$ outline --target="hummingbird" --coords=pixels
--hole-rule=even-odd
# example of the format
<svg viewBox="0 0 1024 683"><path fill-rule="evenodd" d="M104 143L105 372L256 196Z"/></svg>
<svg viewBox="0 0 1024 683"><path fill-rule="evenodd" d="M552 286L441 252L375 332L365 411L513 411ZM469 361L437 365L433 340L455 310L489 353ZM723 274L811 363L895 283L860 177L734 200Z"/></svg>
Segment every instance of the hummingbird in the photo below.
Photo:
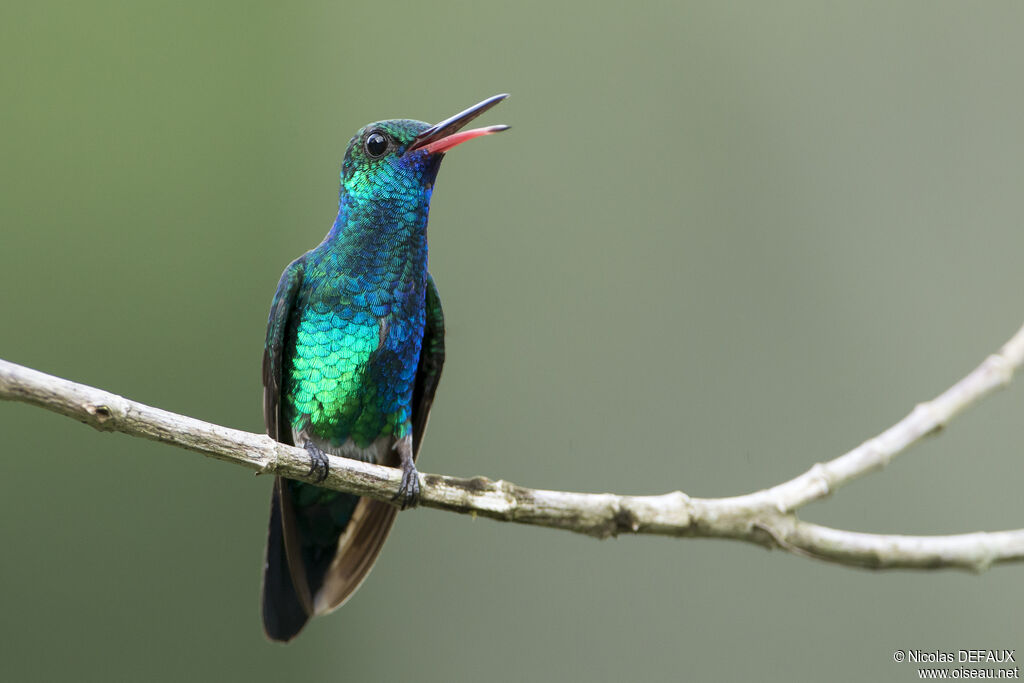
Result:
<svg viewBox="0 0 1024 683"><path fill-rule="evenodd" d="M505 130L504 124L462 131L468 123L508 97L500 93L434 125L407 119L382 120L365 126L351 138L343 160L337 219L321 243L286 266L271 303L262 367L264 420L268 435L278 441L304 448L310 457L310 475L319 483L329 474L326 453L403 469L400 490L391 504L277 476L273 488L263 574L261 609L266 636L285 643L295 637L311 617L337 609L356 591L373 566L400 508L416 506L421 489L415 464L444 362L444 320L438 291L428 270L427 222L433 186L444 154L465 141Z"/></svg>

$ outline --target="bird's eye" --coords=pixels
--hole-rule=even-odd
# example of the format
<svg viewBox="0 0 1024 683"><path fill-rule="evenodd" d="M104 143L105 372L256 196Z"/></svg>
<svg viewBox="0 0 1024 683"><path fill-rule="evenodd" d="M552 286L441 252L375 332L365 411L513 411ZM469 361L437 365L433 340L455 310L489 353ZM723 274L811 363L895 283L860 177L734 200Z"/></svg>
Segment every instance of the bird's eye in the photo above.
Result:
<svg viewBox="0 0 1024 683"><path fill-rule="evenodd" d="M370 157L377 158L381 157L386 151L388 147L388 141L385 136L378 132L372 132L367 138L365 144L366 151Z"/></svg>

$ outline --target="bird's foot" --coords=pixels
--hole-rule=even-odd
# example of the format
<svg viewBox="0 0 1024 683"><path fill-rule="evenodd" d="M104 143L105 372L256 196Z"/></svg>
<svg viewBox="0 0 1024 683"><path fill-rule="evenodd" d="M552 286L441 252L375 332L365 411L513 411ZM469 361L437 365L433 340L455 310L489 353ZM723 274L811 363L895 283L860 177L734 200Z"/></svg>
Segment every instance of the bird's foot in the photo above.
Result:
<svg viewBox="0 0 1024 683"><path fill-rule="evenodd" d="M395 447L401 457L402 481L398 492L392 501L398 504L401 510L418 506L421 489L418 472L413 461L411 443L411 439L407 437L398 442Z"/></svg>
<svg viewBox="0 0 1024 683"><path fill-rule="evenodd" d="M313 476L316 483L322 482L327 478L329 471L329 464L327 455L323 450L310 441L305 441L304 447L310 457L310 467L308 475Z"/></svg>
<svg viewBox="0 0 1024 683"><path fill-rule="evenodd" d="M401 485L397 494L393 499L399 506L403 510L407 508L415 507L418 505L420 494L419 474L414 464L410 463L407 465L403 463L402 468L403 472Z"/></svg>

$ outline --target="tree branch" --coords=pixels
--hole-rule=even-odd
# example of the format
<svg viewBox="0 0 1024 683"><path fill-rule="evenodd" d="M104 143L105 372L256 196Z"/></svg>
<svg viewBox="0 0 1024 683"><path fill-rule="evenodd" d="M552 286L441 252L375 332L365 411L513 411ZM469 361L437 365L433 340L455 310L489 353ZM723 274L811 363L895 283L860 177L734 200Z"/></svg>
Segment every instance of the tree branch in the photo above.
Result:
<svg viewBox="0 0 1024 683"><path fill-rule="evenodd" d="M835 490L868 473L883 467L895 457L926 437L938 432L955 417L995 390L1006 387L1024 362L1024 325L1012 338L965 377L934 399L917 405L912 412L888 429L843 455L825 463L817 463L808 471L793 479L770 488L735 499L754 507L773 506L781 512L788 512L825 497Z"/></svg>
<svg viewBox="0 0 1024 683"><path fill-rule="evenodd" d="M947 424L951 419L997 389L1006 386L1024 362L1024 326L1002 348L956 384L931 401L918 405L909 415L879 435L832 461L817 464L796 478L770 488L742 496L714 499L692 498L679 491L655 496L628 496L529 489L508 482L480 477L467 479L431 474L421 475L423 506L514 522L567 530L603 538L620 534L650 534L679 537L708 537L736 539L834 563L867 568L958 568L980 571L995 563L1024 560L1024 530L928 537L868 534L828 528L799 520L793 511L888 463L892 458ZM166 443L255 470L311 482L308 453L302 449L278 443L268 437L216 425L148 406L104 391L0 360L0 398L25 402L71 417L102 431L116 431ZM329 455L330 473L321 486L386 501L396 496L401 480L400 470Z"/></svg>

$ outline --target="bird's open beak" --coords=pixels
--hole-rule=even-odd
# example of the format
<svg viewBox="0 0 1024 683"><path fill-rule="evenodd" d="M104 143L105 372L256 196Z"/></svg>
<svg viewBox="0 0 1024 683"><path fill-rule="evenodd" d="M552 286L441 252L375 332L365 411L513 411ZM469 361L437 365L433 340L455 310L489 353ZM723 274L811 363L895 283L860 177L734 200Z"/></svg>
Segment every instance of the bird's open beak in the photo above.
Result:
<svg viewBox="0 0 1024 683"><path fill-rule="evenodd" d="M508 94L500 94L491 97L469 108L464 111L438 123L419 134L407 148L406 153L418 150L433 154L443 153L467 140L509 129L508 125L498 125L458 132L468 123L506 98Z"/></svg>

